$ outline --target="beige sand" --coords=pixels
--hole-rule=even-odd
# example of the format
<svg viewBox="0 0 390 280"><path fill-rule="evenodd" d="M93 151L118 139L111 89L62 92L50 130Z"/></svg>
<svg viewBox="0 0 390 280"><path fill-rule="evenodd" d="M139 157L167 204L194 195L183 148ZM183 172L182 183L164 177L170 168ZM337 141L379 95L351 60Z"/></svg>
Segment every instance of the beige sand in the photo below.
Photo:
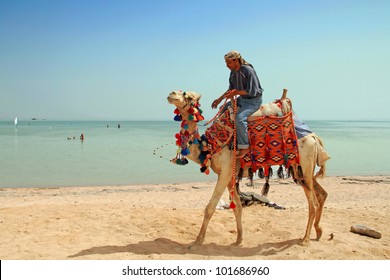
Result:
<svg viewBox="0 0 390 280"><path fill-rule="evenodd" d="M245 208L243 214L244 240L240 247L231 246L236 237L234 217L231 210L217 210L210 223L204 245L200 248L191 251L187 249L197 236L203 217L203 211L212 193L215 182L117 187L39 188L16 189L6 188L0 189L0 259L77 259L272 259L344 259L349 260L360 259L367 260L390 259L390 176L369 177L329 177L321 181L329 195L323 214L322 225L324 232L321 241L315 241L315 231L311 231L313 240L309 246L301 246L297 243L304 233L307 217L307 203L302 189L289 180L273 180L269 197L273 202L286 207L286 210L278 210L265 206L258 205ZM382 238L376 239L349 232L353 224L364 224L381 232ZM254 191L259 192L263 181L257 180ZM242 191L253 191L250 187L244 187ZM228 193L224 194L223 200L228 201Z"/></svg>

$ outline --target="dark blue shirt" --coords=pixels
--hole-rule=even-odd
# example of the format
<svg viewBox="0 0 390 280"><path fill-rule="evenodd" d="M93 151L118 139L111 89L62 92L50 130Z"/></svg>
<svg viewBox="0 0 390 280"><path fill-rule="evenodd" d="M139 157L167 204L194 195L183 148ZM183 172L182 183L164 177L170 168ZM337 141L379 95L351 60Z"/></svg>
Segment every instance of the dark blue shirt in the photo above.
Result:
<svg viewBox="0 0 390 280"><path fill-rule="evenodd" d="M247 93L246 97L257 98L261 98L263 90L260 84L260 82L254 68L248 65L242 65L238 71L231 71L229 79L229 90L235 89L238 90L245 90Z"/></svg>

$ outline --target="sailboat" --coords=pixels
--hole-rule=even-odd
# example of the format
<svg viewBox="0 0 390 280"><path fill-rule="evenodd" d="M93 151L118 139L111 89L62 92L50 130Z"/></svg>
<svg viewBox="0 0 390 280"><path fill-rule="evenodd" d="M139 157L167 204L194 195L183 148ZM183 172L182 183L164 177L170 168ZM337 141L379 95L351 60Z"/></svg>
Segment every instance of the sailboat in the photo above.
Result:
<svg viewBox="0 0 390 280"><path fill-rule="evenodd" d="M15 117L14 122L15 127L16 127L18 122L17 117Z"/></svg>

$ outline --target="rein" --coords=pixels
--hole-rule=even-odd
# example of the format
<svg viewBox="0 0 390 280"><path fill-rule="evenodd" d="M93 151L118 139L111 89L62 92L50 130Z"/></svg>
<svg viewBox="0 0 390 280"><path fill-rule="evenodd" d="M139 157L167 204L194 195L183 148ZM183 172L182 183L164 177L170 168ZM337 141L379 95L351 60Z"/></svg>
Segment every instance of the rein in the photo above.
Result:
<svg viewBox="0 0 390 280"><path fill-rule="evenodd" d="M231 198L230 208L232 209L236 208L236 206L234 202L235 182L236 180L236 168L237 144L236 146L237 141L236 122L234 122L233 142L233 147L232 168L232 177L231 188L230 192ZM232 98L231 100L233 105L233 115L234 119L235 119L237 111L237 104L236 99ZM226 104L226 99L225 102Z"/></svg>
<svg viewBox="0 0 390 280"><path fill-rule="evenodd" d="M224 108L226 103L227 103L228 98L225 98L225 100L222 106L220 106L219 110L213 118L203 125L203 126L207 126L220 116L220 114Z"/></svg>

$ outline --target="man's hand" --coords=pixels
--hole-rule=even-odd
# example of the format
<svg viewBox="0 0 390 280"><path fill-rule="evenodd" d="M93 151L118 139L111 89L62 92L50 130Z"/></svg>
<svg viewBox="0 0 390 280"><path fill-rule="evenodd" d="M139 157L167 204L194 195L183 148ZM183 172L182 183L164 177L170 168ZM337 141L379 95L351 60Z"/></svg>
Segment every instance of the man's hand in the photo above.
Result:
<svg viewBox="0 0 390 280"><path fill-rule="evenodd" d="M222 96L215 100L213 102L211 106L213 109L217 108L217 107L222 100L226 98L231 98L235 96L236 94L237 96L237 90L235 89L231 90L229 90L225 92Z"/></svg>
<svg viewBox="0 0 390 280"><path fill-rule="evenodd" d="M214 100L211 106L213 110L214 109L217 108L217 107L221 101L221 98L217 98L219 99Z"/></svg>

